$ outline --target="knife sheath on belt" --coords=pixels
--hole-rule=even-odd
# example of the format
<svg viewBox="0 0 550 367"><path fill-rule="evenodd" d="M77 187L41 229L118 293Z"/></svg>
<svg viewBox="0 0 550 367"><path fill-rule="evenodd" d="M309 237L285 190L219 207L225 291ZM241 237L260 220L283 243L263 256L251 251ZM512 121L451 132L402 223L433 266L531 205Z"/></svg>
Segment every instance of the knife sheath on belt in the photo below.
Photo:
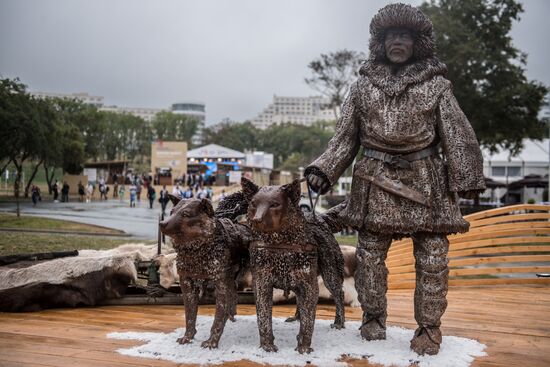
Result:
<svg viewBox="0 0 550 367"><path fill-rule="evenodd" d="M391 180L385 177L376 177L364 174L355 173L356 176L369 182L388 192L415 202L429 207L431 205L423 194L403 184L402 182L398 181Z"/></svg>

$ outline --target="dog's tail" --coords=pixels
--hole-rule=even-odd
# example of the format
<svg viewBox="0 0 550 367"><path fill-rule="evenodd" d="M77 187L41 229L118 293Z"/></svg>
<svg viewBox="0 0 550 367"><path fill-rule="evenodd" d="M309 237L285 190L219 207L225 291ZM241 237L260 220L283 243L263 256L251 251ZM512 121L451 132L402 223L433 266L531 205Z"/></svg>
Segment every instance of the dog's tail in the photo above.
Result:
<svg viewBox="0 0 550 367"><path fill-rule="evenodd" d="M332 233L337 233L342 231L347 225L341 220L340 214L347 204L347 201L345 201L331 208L324 213L318 216L329 226Z"/></svg>
<svg viewBox="0 0 550 367"><path fill-rule="evenodd" d="M215 211L215 218L227 218L235 221L238 216L246 214L248 210L248 203L245 199L244 195L241 190L228 196L219 202L218 206Z"/></svg>

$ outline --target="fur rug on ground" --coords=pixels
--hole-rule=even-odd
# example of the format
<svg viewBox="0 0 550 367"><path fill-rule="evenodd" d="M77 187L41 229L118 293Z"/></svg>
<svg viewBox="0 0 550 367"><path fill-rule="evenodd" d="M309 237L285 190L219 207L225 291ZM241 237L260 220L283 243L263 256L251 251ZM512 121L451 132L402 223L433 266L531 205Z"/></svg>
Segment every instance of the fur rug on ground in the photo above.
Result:
<svg viewBox="0 0 550 367"><path fill-rule="evenodd" d="M123 296L128 285L137 279L134 261L150 260L156 253L156 245L128 244L109 250L83 250L79 252L79 256L56 259L35 264L26 267L16 268L0 267L0 311L16 312L21 311L35 311L47 308L62 307L92 306L105 299L116 298Z"/></svg>
<svg viewBox="0 0 550 367"><path fill-rule="evenodd" d="M277 353L268 353L259 348L259 339L256 322L256 316L236 316L237 322L226 324L226 331L220 341L218 349L211 350L200 348L200 342L208 337L208 328L212 321L212 316L199 316L197 320L197 334L192 344L180 345L175 341L185 333L183 327L171 333L136 332L110 333L106 337L115 339L138 340L146 343L138 346L116 350L121 354L131 356L166 360L178 363L206 365L213 365L231 361L248 360L262 364L300 366L309 364L317 366L348 366L342 359L342 355L352 359L368 359L369 363L378 364L385 366L451 367L468 367L476 357L487 355L484 351L486 346L474 340L451 336L444 336L439 354L435 356L420 356L410 350L409 343L415 331L398 327L387 327L387 340L367 342L362 340L358 330L361 323L357 321L346 321L346 329L338 330L330 328L330 320L316 320L312 344L314 351L310 354L299 355L295 350L298 323L285 323L283 318L272 318L276 345L280 348Z"/></svg>

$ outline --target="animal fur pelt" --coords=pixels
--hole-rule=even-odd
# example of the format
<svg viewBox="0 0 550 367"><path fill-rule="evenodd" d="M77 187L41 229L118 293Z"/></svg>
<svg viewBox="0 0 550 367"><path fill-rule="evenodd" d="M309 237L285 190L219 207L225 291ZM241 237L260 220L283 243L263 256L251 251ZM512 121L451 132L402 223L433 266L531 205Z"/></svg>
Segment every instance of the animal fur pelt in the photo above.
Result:
<svg viewBox="0 0 550 367"><path fill-rule="evenodd" d="M128 285L137 278L134 262L131 257L123 255L109 257L78 257L57 259L41 263L24 268L6 268L0 269L0 310L9 312L28 311L36 311L47 308L62 307L92 306L105 299L122 297Z"/></svg>
<svg viewBox="0 0 550 367"><path fill-rule="evenodd" d="M138 279L134 263L138 261L152 260L157 251L157 245L133 244L126 244L113 249L105 250L79 250L79 256L59 259L43 262L20 268L0 267L0 310L12 312L23 311L35 311L48 308L61 307L94 306L104 299L118 298L123 296L128 285ZM169 253L174 250L166 247L162 252Z"/></svg>

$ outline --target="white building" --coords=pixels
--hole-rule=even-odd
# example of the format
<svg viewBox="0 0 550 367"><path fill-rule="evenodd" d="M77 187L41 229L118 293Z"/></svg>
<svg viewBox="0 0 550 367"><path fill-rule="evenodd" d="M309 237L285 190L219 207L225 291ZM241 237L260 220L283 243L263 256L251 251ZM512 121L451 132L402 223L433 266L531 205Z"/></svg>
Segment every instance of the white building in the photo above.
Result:
<svg viewBox="0 0 550 367"><path fill-rule="evenodd" d="M522 151L515 157L511 157L509 151L502 151L492 154L486 149L482 151L484 159L484 176L500 182L509 183L519 180L528 175L534 174L543 176L548 174L549 170L549 139L544 139L540 141L524 139L523 143L524 147Z"/></svg>
<svg viewBox="0 0 550 367"><path fill-rule="evenodd" d="M38 91L34 92L30 92L30 94L36 97L43 98L62 98L75 99L84 103L88 104L93 105L99 108L103 106L103 102L104 98L103 96L94 96L84 92L76 93L63 93L43 92Z"/></svg>
<svg viewBox="0 0 550 367"><path fill-rule="evenodd" d="M287 122L310 126L317 121L331 121L336 119L333 109L329 107L329 98L319 96L309 97L283 97L274 95L273 102L269 105L256 117L252 120L252 124L258 128L265 129L274 124L287 123Z"/></svg>
<svg viewBox="0 0 550 367"><path fill-rule="evenodd" d="M274 166L274 154L266 153L262 151L256 151L249 153L245 153L246 157L245 160L245 165L249 167L269 169L272 170Z"/></svg>
<svg viewBox="0 0 550 367"><path fill-rule="evenodd" d="M197 127L197 131L192 138L193 145L198 145L202 143L203 137L203 131L205 127L205 119L206 115L205 110L205 104L200 102L182 101L184 102L177 102L172 104L171 108L171 112L188 116L193 117L197 119L199 123Z"/></svg>
<svg viewBox="0 0 550 367"><path fill-rule="evenodd" d="M517 156L511 157L509 151L502 151L492 154L486 149L482 151L484 159L484 175L488 178L503 184L507 185L520 180L529 175L537 175L543 178L548 179L550 161L549 154L549 149L550 139L544 139L541 141L524 139L523 144L524 148ZM512 186L509 191L504 187L486 191L483 196L489 198L494 201L515 202L526 202L531 199L537 202L543 201L543 193L544 189L538 188L517 188Z"/></svg>
<svg viewBox="0 0 550 367"><path fill-rule="evenodd" d="M128 107L110 106L102 107L98 110L107 111L119 113L128 113L135 116L140 117L146 121L150 123L158 112L164 111L168 111L168 109L157 108L137 107Z"/></svg>
<svg viewBox="0 0 550 367"><path fill-rule="evenodd" d="M207 145L190 150L187 153L187 158L189 163L214 162L214 163L219 162L228 161L237 162L242 165L246 157L244 153L225 147L215 144L209 144Z"/></svg>

